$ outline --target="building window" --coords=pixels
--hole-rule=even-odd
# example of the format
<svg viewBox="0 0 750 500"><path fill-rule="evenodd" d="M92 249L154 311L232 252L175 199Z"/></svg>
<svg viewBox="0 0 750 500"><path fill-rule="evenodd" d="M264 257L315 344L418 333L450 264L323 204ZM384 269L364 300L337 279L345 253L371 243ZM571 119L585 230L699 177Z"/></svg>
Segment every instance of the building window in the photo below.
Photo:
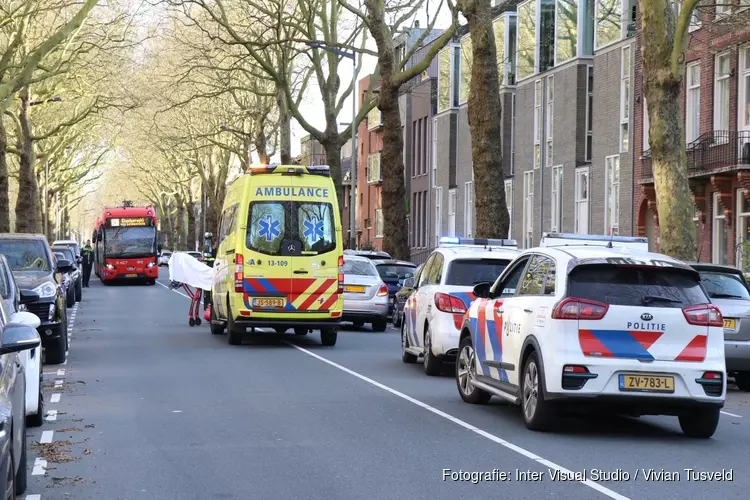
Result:
<svg viewBox="0 0 750 500"><path fill-rule="evenodd" d="M449 189L448 208L448 228L449 236L456 236L456 205L457 195L455 187L454 189Z"/></svg>
<svg viewBox="0 0 750 500"><path fill-rule="evenodd" d="M727 133L729 129L729 102L730 80L730 55L727 53L716 55L715 65L714 104L714 131L725 131L722 133L714 134L714 142L724 143L728 140Z"/></svg>
<svg viewBox="0 0 750 500"><path fill-rule="evenodd" d="M746 131L750 129L750 46L745 46L740 49L740 59L741 69L739 85L739 96L738 100L739 108L739 124L738 129Z"/></svg>
<svg viewBox="0 0 750 500"><path fill-rule="evenodd" d="M464 227L465 237L472 238L474 233L473 231L474 213L474 190L473 181L465 182L464 205Z"/></svg>
<svg viewBox="0 0 750 500"><path fill-rule="evenodd" d="M434 189L437 184L437 132L437 120L433 118L431 127L432 133L432 144L431 165L432 175L431 184Z"/></svg>
<svg viewBox="0 0 750 500"><path fill-rule="evenodd" d="M696 30L700 28L702 23L700 10L698 8L694 8L691 17L688 28L688 31L691 32Z"/></svg>
<svg viewBox="0 0 750 500"><path fill-rule="evenodd" d="M650 150L650 119L649 117L647 103L645 95L643 97L643 126L642 149L644 152Z"/></svg>
<svg viewBox="0 0 750 500"><path fill-rule="evenodd" d="M412 162L411 177L414 178L418 175L418 163L417 159L418 153L418 142L416 138L418 131L418 124L419 120L412 122L412 157Z"/></svg>
<svg viewBox="0 0 750 500"><path fill-rule="evenodd" d="M467 103L471 83L472 59L472 49L471 38L468 34L461 39L460 44L461 58L460 79L459 104Z"/></svg>
<svg viewBox="0 0 750 500"><path fill-rule="evenodd" d="M562 232L562 219L563 197L562 188L563 190L563 167L560 165L552 168L551 191L551 232Z"/></svg>
<svg viewBox="0 0 750 500"><path fill-rule="evenodd" d="M368 113L367 118L367 122L368 130L374 130L378 128L382 125L382 116L379 108L375 105Z"/></svg>
<svg viewBox="0 0 750 500"><path fill-rule="evenodd" d="M517 7L518 28L517 43L518 45L516 63L517 80L521 80L534 74L536 67L535 63L536 43L536 0L528 0Z"/></svg>
<svg viewBox="0 0 750 500"><path fill-rule="evenodd" d="M631 47L623 47L622 51L621 66L620 101L620 152L627 152L629 148L630 92Z"/></svg>
<svg viewBox="0 0 750 500"><path fill-rule="evenodd" d="M514 175L515 159L515 137L516 115L516 95L514 92L511 96L511 128L510 151L510 175Z"/></svg>
<svg viewBox="0 0 750 500"><path fill-rule="evenodd" d="M719 201L719 192L713 193L713 214L712 237L712 262L716 264L727 265L727 234L725 224L725 217L723 209Z"/></svg>
<svg viewBox="0 0 750 500"><path fill-rule="evenodd" d="M580 0L576 2L572 2L569 0L565 2L566 5L577 4L579 22L578 37L579 35L578 46L578 56L592 56L594 53L594 35L595 5L596 0Z"/></svg>
<svg viewBox="0 0 750 500"><path fill-rule="evenodd" d="M507 20L506 38L507 42L504 50L505 60L504 68L506 73L503 79L505 85L512 86L516 85L516 68L517 46L517 17L515 12L506 14Z"/></svg>
<svg viewBox="0 0 750 500"><path fill-rule="evenodd" d="M375 227L376 237L382 238L384 230L384 222L382 209L375 209Z"/></svg>
<svg viewBox="0 0 750 500"><path fill-rule="evenodd" d="M428 175L428 170L429 160L428 155L430 148L428 148L429 140L430 135L428 130L429 126L429 121L427 117L422 119L422 136L420 144L421 144L421 153L422 175Z"/></svg>
<svg viewBox="0 0 750 500"><path fill-rule="evenodd" d="M557 23L556 40L556 49L555 64L559 65L577 56L578 32L578 18L579 2L568 0L557 0L556 19Z"/></svg>
<svg viewBox="0 0 750 500"><path fill-rule="evenodd" d="M537 59L539 62L537 71L544 72L554 67L555 55L555 4L556 0L539 0L540 7L539 40L538 44L539 48L539 52Z"/></svg>
<svg viewBox="0 0 750 500"><path fill-rule="evenodd" d="M524 172L523 183L523 209L522 213L523 223L523 236L522 234L524 248L531 248L533 245L533 231L534 209L534 170L530 171Z"/></svg>
<svg viewBox="0 0 750 500"><path fill-rule="evenodd" d="M535 89L534 94L534 149L533 168L539 168L541 163L541 145L542 123L541 111L542 111L541 105L542 97L542 80L536 80L534 84Z"/></svg>
<svg viewBox="0 0 750 500"><path fill-rule="evenodd" d="M427 203L428 197L428 191L422 191L421 208L421 229L422 227L421 236L421 247L426 247L428 239L428 207Z"/></svg>
<svg viewBox="0 0 750 500"><path fill-rule="evenodd" d="M605 209L605 234L610 235L619 235L619 211L620 189L619 181L620 179L620 155L608 156L605 160L605 178L606 186Z"/></svg>
<svg viewBox="0 0 750 500"><path fill-rule="evenodd" d="M547 106L545 118L546 126L545 125L546 139L546 149L545 156L546 166L551 167L553 155L553 129L554 107L554 75L547 76L546 97L546 102Z"/></svg>
<svg viewBox="0 0 750 500"><path fill-rule="evenodd" d="M588 234L589 228L589 167L584 167L576 169L575 176L575 233L582 234Z"/></svg>
<svg viewBox="0 0 750 500"><path fill-rule="evenodd" d="M461 49L460 45L457 45L452 48L453 58L451 81L452 89L452 107L458 107L460 94L460 77Z"/></svg>
<svg viewBox="0 0 750 500"><path fill-rule="evenodd" d="M512 238L513 216L513 179L509 179L505 181L505 195L506 205L509 217L508 238Z"/></svg>
<svg viewBox="0 0 750 500"><path fill-rule="evenodd" d="M438 246L440 237L442 236L442 187L437 187L435 190L435 246Z"/></svg>
<svg viewBox="0 0 750 500"><path fill-rule="evenodd" d="M595 38L595 48L599 49L605 46L618 41L621 39L623 29L622 25L623 13L621 0L596 0L595 19L596 19Z"/></svg>
<svg viewBox="0 0 750 500"><path fill-rule="evenodd" d="M438 108L438 113L446 110L450 107L451 101L450 83L451 79L451 48L450 46L441 50L438 56L438 96L437 100Z"/></svg>
<svg viewBox="0 0 750 500"><path fill-rule="evenodd" d="M687 85L686 108L686 143L690 143L696 140L700 134L700 64L692 64L687 66Z"/></svg>
<svg viewBox="0 0 750 500"><path fill-rule="evenodd" d="M504 78L506 65L505 56L506 32L506 16L500 16L493 20L493 31L495 39L496 57L497 66L498 70L499 84L502 88L506 83Z"/></svg>
<svg viewBox="0 0 750 500"><path fill-rule="evenodd" d="M730 0L725 0L717 2L716 7L716 17L728 15L731 11L732 7Z"/></svg>
<svg viewBox="0 0 750 500"><path fill-rule="evenodd" d="M744 195L744 189L741 188L736 190L736 198L737 206L736 211L737 215L736 234L736 240L738 247L736 259L736 266L745 271L750 263L750 249L747 242L750 241L750 203Z"/></svg>
<svg viewBox="0 0 750 500"><path fill-rule="evenodd" d="M593 145L593 115L594 93L594 71L593 66L589 65L587 68L587 90L586 113L586 133L585 156L585 161L589 162L592 161Z"/></svg>

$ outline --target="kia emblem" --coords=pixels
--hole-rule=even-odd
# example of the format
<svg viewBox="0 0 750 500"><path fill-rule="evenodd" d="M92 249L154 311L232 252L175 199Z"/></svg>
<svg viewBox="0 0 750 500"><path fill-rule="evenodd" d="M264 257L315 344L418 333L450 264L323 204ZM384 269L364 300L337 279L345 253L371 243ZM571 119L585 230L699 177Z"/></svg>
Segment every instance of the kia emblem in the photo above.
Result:
<svg viewBox="0 0 750 500"><path fill-rule="evenodd" d="M639 317L644 321L651 321L653 318L653 316L649 313L644 313Z"/></svg>

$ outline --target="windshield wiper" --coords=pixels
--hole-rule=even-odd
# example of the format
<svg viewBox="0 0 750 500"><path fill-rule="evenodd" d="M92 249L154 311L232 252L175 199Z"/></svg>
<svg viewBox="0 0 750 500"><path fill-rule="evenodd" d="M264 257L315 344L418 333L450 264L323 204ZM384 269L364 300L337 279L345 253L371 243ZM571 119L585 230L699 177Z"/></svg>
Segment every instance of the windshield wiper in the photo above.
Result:
<svg viewBox="0 0 750 500"><path fill-rule="evenodd" d="M743 298L742 296L733 294L721 293L709 293L709 297L714 298L735 298L739 299Z"/></svg>
<svg viewBox="0 0 750 500"><path fill-rule="evenodd" d="M683 302L679 300L656 296L649 296L651 295L642 297L642 305L646 306L653 303L657 302L674 303L679 303Z"/></svg>

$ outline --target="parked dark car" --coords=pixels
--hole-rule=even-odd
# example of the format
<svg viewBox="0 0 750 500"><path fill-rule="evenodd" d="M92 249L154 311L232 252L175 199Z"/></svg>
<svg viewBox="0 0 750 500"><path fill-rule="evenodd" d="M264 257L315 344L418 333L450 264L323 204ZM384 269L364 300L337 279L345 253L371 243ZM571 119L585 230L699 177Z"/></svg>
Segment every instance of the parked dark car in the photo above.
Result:
<svg viewBox="0 0 750 500"><path fill-rule="evenodd" d="M66 360L68 343L67 311L63 286L63 273L71 271L72 262L65 260L56 260L43 234L26 234L6 233L0 235L0 254L4 254L19 287L33 291L39 296L39 300L27 306L28 311L39 316L41 324L38 330L45 350L46 363L61 364Z"/></svg>
<svg viewBox="0 0 750 500"><path fill-rule="evenodd" d="M26 491L28 470L25 413L25 390L26 378L18 353L38 347L40 343L39 334L30 326L13 323L5 323L5 319L0 319L0 368L2 372L0 379L0 424L2 428L0 434L0 491L5 499L13 499Z"/></svg>
<svg viewBox="0 0 750 500"><path fill-rule="evenodd" d="M82 278L75 265L72 265L69 272L63 273L65 287L66 305L70 309L76 302L76 292L77 282L79 278ZM65 260L73 262L70 258L72 254L69 249L53 249L53 253L56 261Z"/></svg>
<svg viewBox="0 0 750 500"><path fill-rule="evenodd" d="M72 262L72 271L68 273L73 284L73 288L74 302L80 302L82 298L82 287L83 273L81 265L82 259L80 255L76 255L74 250L71 246L53 245L52 249L54 253L62 253L65 260ZM68 307L73 307L70 303Z"/></svg>
<svg viewBox="0 0 750 500"><path fill-rule="evenodd" d="M392 317L393 326L398 328L401 326L403 319L403 313L405 304L409 296L413 293L415 284L418 281L425 264L421 264L415 269L413 277L405 279L399 291L396 293L394 309Z"/></svg>
<svg viewBox="0 0 750 500"><path fill-rule="evenodd" d="M393 260L374 260L373 263L375 264L379 274L384 283L388 286L389 294L389 310L388 314L392 317L394 310L396 295L403 285L405 278L413 277L417 267L417 265L407 261Z"/></svg>

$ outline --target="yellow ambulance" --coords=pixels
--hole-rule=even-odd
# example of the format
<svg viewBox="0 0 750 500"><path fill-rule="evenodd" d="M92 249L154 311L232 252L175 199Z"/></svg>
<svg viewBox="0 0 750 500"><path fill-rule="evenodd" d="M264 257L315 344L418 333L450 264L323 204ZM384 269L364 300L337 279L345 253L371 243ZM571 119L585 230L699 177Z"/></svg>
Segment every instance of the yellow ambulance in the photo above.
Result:
<svg viewBox="0 0 750 500"><path fill-rule="evenodd" d="M280 334L292 328L297 335L304 335L313 330L320 330L322 345L335 346L343 308L343 243L339 210L334 184L328 166L258 165L251 168L228 187L221 215L212 289L211 332L218 335L226 330L229 344L239 345L248 329L271 328Z"/></svg>

